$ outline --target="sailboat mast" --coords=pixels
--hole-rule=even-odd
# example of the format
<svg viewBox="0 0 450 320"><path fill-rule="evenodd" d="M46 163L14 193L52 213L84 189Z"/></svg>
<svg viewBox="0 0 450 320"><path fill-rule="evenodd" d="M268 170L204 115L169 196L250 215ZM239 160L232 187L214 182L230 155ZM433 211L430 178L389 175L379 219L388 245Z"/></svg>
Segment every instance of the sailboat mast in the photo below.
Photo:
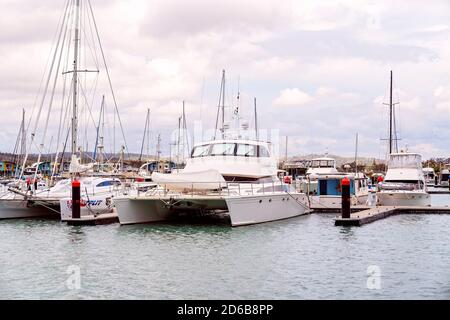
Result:
<svg viewBox="0 0 450 320"><path fill-rule="evenodd" d="M21 134L21 150L20 152L21 156L25 155L26 151L26 134L25 129L25 109L23 109L22 116Z"/></svg>
<svg viewBox="0 0 450 320"><path fill-rule="evenodd" d="M224 126L225 122L225 85L225 70L223 70L222 75L222 112L222 139L226 138L225 137L225 130Z"/></svg>
<svg viewBox="0 0 450 320"><path fill-rule="evenodd" d="M76 8L75 9L76 13L75 14L75 21L74 54L74 59L73 64L74 68L73 73L73 82L72 80L73 88L73 105L72 126L72 155L75 155L77 150L77 128L78 122L77 99L78 79L77 75L78 63L79 36L79 31L80 9L80 0L76 0L75 3Z"/></svg>
<svg viewBox="0 0 450 320"><path fill-rule="evenodd" d="M390 100L389 104L390 110L390 115L389 120L390 118L389 131L389 154L391 154L393 150L392 151L393 143L393 96L392 91L393 93L393 73L391 69L390 74Z"/></svg>
<svg viewBox="0 0 450 320"><path fill-rule="evenodd" d="M256 140L259 140L258 126L257 109L256 97L254 97L254 109L255 125L255 136Z"/></svg>
<svg viewBox="0 0 450 320"><path fill-rule="evenodd" d="M356 175L358 171L357 168L357 162L358 146L358 133L356 133L355 149L355 175Z"/></svg>

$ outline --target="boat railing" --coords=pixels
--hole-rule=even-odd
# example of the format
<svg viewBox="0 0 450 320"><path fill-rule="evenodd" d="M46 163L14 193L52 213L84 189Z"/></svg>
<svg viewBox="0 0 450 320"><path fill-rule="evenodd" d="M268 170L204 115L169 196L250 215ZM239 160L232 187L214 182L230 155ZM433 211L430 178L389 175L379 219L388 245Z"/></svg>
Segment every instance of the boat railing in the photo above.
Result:
<svg viewBox="0 0 450 320"><path fill-rule="evenodd" d="M269 181L265 182L259 181L258 182L252 181L227 181L189 182L183 181L158 184L146 190L144 186L148 186L148 183L140 182L136 182L129 187L127 191L128 196L134 194L138 196L144 195L147 196L171 196L175 197L180 196L234 196L270 194L283 192L288 193L296 190L296 184L293 180L292 184L286 183L282 180L277 181Z"/></svg>

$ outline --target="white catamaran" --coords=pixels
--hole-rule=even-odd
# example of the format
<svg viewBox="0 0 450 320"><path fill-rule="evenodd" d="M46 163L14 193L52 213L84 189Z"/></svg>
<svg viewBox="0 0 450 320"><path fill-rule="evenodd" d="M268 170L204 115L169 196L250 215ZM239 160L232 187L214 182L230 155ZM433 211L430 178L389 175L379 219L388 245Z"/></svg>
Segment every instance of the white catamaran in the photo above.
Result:
<svg viewBox="0 0 450 320"><path fill-rule="evenodd" d="M255 119L256 139L245 139L239 134L233 134L224 123L224 87L225 75L223 72L221 89L222 105L222 138L195 144L184 168L176 173L168 174L153 172L152 179L160 187L140 195L118 197L114 200L121 224L129 224L146 223L169 220L185 214L214 214L218 213L228 215L231 226L239 226L265 222L288 218L301 215L310 211L306 205L306 194L297 192L290 184L286 184L277 177L277 162L270 149L270 144L259 140L257 132L256 103L255 104ZM246 125L241 126L246 131Z"/></svg>

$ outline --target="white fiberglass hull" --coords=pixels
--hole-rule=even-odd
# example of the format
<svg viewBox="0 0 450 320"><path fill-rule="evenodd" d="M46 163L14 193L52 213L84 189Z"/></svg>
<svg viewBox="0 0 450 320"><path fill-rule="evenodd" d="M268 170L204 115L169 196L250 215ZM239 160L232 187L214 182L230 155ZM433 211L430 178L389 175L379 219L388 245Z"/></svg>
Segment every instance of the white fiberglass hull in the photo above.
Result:
<svg viewBox="0 0 450 320"><path fill-rule="evenodd" d="M0 219L8 219L29 218L44 217L53 216L57 216L56 212L44 207L22 199L0 199Z"/></svg>
<svg viewBox="0 0 450 320"><path fill-rule="evenodd" d="M241 226L273 221L290 218L302 215L309 212L305 204L306 200L303 194L286 194L259 195L255 196L227 197L226 201L231 221L231 226Z"/></svg>
<svg viewBox="0 0 450 320"><path fill-rule="evenodd" d="M221 210L228 211L232 226L237 226L253 224L290 218L304 214L308 211L305 204L306 200L304 194L296 194L278 193L280 194L242 196L238 197L193 197L177 198L174 202L170 203L170 198L152 197L119 198L115 199L115 204L119 218L120 224L133 224L159 222L169 220L176 217L176 213L183 211L195 210L200 211Z"/></svg>
<svg viewBox="0 0 450 320"><path fill-rule="evenodd" d="M381 191L377 193L378 203L383 206L431 206L431 195L423 191L385 191Z"/></svg>
<svg viewBox="0 0 450 320"><path fill-rule="evenodd" d="M342 205L342 197L340 196L320 195L322 196L310 196L310 201L312 209L313 208L341 209ZM351 198L351 206L359 205L363 205L367 203L368 194L363 194L365 195L361 195L355 196L354 194Z"/></svg>

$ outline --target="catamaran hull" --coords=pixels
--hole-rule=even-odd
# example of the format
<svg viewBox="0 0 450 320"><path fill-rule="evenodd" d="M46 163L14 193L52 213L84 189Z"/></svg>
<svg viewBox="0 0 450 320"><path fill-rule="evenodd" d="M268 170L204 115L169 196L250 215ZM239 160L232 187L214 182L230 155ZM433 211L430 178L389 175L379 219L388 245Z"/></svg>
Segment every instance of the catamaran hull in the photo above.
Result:
<svg viewBox="0 0 450 320"><path fill-rule="evenodd" d="M217 210L228 212L232 226L239 226L266 222L290 218L307 213L306 200L304 195L276 194L278 195L265 195L238 197L226 197L192 198L188 197L180 199L160 198L119 198L115 199L115 204L119 218L120 224L133 224L159 222L174 219L181 212L209 212Z"/></svg>
<svg viewBox="0 0 450 320"><path fill-rule="evenodd" d="M384 192L382 191L377 193L378 201L379 205L386 206L431 206L431 198L430 194L423 192L414 192L410 191L402 192Z"/></svg>
<svg viewBox="0 0 450 320"><path fill-rule="evenodd" d="M261 223L285 219L302 215L309 212L305 203L306 201L304 195L290 194L278 194L274 195L263 195L259 196L233 197L226 198L226 201L232 226L241 226Z"/></svg>
<svg viewBox="0 0 450 320"><path fill-rule="evenodd" d="M56 212L52 211L50 209L27 200L19 199L0 199L0 219L12 219L25 218L48 217L53 217L57 216Z"/></svg>

